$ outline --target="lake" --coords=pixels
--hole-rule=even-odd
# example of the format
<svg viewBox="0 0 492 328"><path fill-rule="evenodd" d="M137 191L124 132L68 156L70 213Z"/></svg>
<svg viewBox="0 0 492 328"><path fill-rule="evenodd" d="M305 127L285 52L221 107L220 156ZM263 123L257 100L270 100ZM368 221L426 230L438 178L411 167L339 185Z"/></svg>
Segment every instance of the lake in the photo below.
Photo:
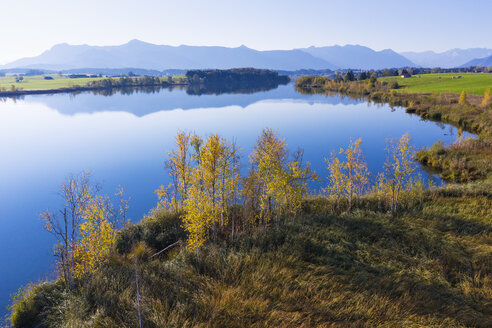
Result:
<svg viewBox="0 0 492 328"><path fill-rule="evenodd" d="M178 131L189 131L205 136L216 133L229 139L235 138L242 149L244 165L261 130L266 127L274 128L287 142L289 149L294 150L299 146L305 150L304 156L321 177L325 178L327 174L323 158L328 157L331 151L348 145L350 138L363 137L362 147L371 172L380 171L385 160L385 139L397 138L408 131L416 147L430 146L439 139L448 144L456 139L458 131L452 126L421 120L418 116L406 114L403 109L392 109L385 105L377 105L338 96L302 95L296 92L292 83L275 89L246 93L212 93L191 91L181 88L96 94L88 92L76 94L33 95L18 99L3 99L0 103L0 261L0 319L5 313L10 295L27 282L54 278L53 237L43 230L39 213L47 209L54 211L61 207L58 191L60 183L69 175L91 170L94 181L102 184L104 194L112 195L118 186L123 187L127 196L131 197L129 214L133 221L137 221L156 205L157 199L153 191L161 184L167 185L169 181L163 165L168 151L173 148L174 137ZM316 184L312 188L319 189L322 185Z"/></svg>

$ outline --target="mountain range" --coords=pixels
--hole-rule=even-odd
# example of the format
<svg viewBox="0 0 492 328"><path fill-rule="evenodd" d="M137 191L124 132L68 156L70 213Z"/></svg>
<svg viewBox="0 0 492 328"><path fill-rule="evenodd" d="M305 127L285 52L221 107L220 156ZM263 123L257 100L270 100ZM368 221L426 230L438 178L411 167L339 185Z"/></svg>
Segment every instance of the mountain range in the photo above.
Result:
<svg viewBox="0 0 492 328"><path fill-rule="evenodd" d="M374 69L412 67L418 66L427 67L458 67L464 65L472 65L476 59L492 56L492 49L477 48L471 49L454 49L443 53L427 52L410 52L398 53L390 49L378 51L359 45L312 47L287 50L277 50L261 51L242 46L233 48L216 46L180 46L158 45L137 40L133 40L125 44L110 46L72 45L65 43L56 45L37 56L17 60L0 67L0 69L23 68L31 68L60 71L86 68L99 69L103 68L114 69L130 68L162 71L172 69L178 70L214 68L223 69L238 67L251 67L290 71L306 69L318 70L355 69ZM492 59L476 62L480 63L490 63Z"/></svg>
<svg viewBox="0 0 492 328"><path fill-rule="evenodd" d="M414 66L416 65L403 56L390 49L386 49L381 51L375 51L367 47L356 45L350 45L342 46L334 45L336 46L318 47L311 47L302 49L298 49L310 54L315 57L323 59L339 68L366 69L372 69L395 68Z"/></svg>
<svg viewBox="0 0 492 328"><path fill-rule="evenodd" d="M482 48L471 48L467 49L454 49L439 53L431 51L421 52L402 52L401 54L419 66L433 68L431 67L452 68L465 66L473 66L469 62L476 59L492 56L492 49Z"/></svg>
<svg viewBox="0 0 492 328"><path fill-rule="evenodd" d="M323 47L312 47L301 49L261 51L242 46L234 48L211 46L179 46L157 45L137 40L133 40L125 44L116 46L99 46L58 44L38 56L20 59L3 66L2 68L31 68L57 70L62 70L80 68L123 68L128 67L159 70L174 69L191 69L247 67L264 68L280 70L321 69L333 69L346 68L363 69L412 66L412 62L391 50L375 51L366 47L355 45Z"/></svg>
<svg viewBox="0 0 492 328"><path fill-rule="evenodd" d="M492 56L488 56L490 57L481 58L477 58L470 61L463 65L461 65L465 67L470 66L477 66L492 67Z"/></svg>

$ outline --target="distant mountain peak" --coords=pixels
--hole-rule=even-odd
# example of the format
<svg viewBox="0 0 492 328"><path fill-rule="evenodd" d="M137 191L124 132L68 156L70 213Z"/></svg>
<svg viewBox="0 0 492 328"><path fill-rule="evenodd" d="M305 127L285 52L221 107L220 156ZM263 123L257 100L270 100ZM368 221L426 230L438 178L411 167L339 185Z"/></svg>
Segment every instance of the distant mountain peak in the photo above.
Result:
<svg viewBox="0 0 492 328"><path fill-rule="evenodd" d="M133 39L129 41L128 40L127 44L150 44L152 43L145 42L141 40L137 39Z"/></svg>
<svg viewBox="0 0 492 328"><path fill-rule="evenodd" d="M60 44L56 44L51 47L50 50L55 49L70 47L71 47L71 45L67 43L58 43Z"/></svg>

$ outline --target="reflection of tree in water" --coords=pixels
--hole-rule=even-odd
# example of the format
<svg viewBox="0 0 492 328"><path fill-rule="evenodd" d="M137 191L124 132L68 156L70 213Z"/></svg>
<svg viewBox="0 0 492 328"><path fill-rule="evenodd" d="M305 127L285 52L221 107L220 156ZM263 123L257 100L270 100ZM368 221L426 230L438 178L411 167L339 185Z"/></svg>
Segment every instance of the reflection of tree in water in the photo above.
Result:
<svg viewBox="0 0 492 328"><path fill-rule="evenodd" d="M138 87L119 87L104 89L95 90L91 90L91 93L95 95L111 96L116 94L129 95L136 93L142 93L151 94L161 92L159 91L165 87L159 86L140 86Z"/></svg>
<svg viewBox="0 0 492 328"><path fill-rule="evenodd" d="M11 100L15 103L19 100L24 100L24 95L16 95L14 96L1 96L0 98L0 102L2 102L6 103L8 101L6 100Z"/></svg>
<svg viewBox="0 0 492 328"><path fill-rule="evenodd" d="M160 92L166 86L154 85L155 86L121 87L116 87L99 89L87 90L82 89L75 91L69 91L59 92L45 93L48 94L59 94L63 93L68 94L70 98L74 98L78 95L86 93L91 93L95 95L110 96L117 94L127 95L131 95L137 93L142 93L151 94ZM0 97L0 102L5 102L9 99L14 101L21 100L25 100L25 95L9 95Z"/></svg>
<svg viewBox="0 0 492 328"><path fill-rule="evenodd" d="M245 82L223 83L215 83L195 84L187 86L186 91L187 95L217 95L230 93L231 94L251 94L253 93L267 91L278 88L279 85L284 85L288 83L279 83L276 81L266 81L262 82L256 81L254 82Z"/></svg>
<svg viewBox="0 0 492 328"><path fill-rule="evenodd" d="M324 90L323 88L315 87L302 87L296 86L296 91L301 94L306 95L317 95L315 94L325 95L328 97L333 97L338 96L342 99L346 97L347 98L357 100L363 100L367 98L365 97L360 95L350 94L345 94L338 92L334 91Z"/></svg>
<svg viewBox="0 0 492 328"><path fill-rule="evenodd" d="M210 95L233 94L250 94L272 90L278 88L279 85L286 85L288 81L283 82L273 81L254 81L252 82L212 83L185 85L163 86L159 85L145 86L132 86L105 88L89 90L82 89L77 91L53 92L53 94L62 93L66 93L72 98L84 93L92 93L93 95L112 96L118 94L125 95L129 95L141 93L146 94L153 94L158 93L163 89L167 89L170 93L174 90L185 90L188 95ZM11 99L15 101L24 99L25 95L10 95L8 96L0 97L0 101L7 101L7 99Z"/></svg>

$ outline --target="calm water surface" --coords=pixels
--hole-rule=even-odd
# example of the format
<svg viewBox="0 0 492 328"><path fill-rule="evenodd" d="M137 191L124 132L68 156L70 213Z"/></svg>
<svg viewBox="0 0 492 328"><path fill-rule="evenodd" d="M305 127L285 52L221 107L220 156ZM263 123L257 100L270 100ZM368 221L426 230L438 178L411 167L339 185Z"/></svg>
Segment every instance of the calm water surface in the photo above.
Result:
<svg viewBox="0 0 492 328"><path fill-rule="evenodd" d="M385 139L398 137L408 131L417 147L428 146L438 140L448 143L456 140L456 129L450 126L423 121L418 117L407 114L401 109L392 110L387 106L377 106L346 98L302 95L294 91L293 85L285 85L273 90L250 94L188 95L185 90L165 89L151 93L116 94L108 96L85 93L76 95L66 94L28 96L16 101L10 99L0 102L0 263L0 317L5 314L10 294L28 282L54 278L52 253L53 237L43 230L39 213L46 209L57 210L61 205L57 192L60 184L65 177L88 169L94 173L93 181L103 184L103 193L113 194L117 186L122 186L130 198L130 214L133 221L137 221L157 203L153 191L161 184L167 185L168 179L163 167L167 152L173 147L173 139L178 130L194 132L204 136L216 133L228 138L235 138L246 156L250 152L263 127L271 127L287 140L289 149L293 150L300 146L305 149L305 158L322 177L326 176L323 159L333 150L346 146L351 138L363 137L363 149L372 172L381 170L385 157Z"/></svg>

